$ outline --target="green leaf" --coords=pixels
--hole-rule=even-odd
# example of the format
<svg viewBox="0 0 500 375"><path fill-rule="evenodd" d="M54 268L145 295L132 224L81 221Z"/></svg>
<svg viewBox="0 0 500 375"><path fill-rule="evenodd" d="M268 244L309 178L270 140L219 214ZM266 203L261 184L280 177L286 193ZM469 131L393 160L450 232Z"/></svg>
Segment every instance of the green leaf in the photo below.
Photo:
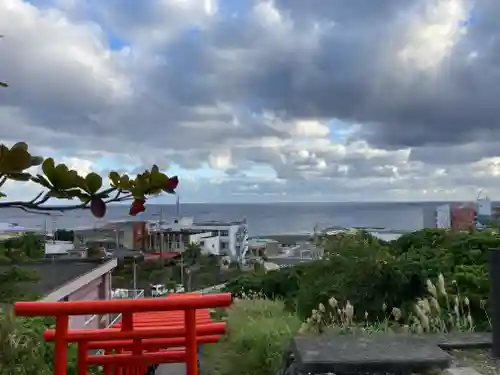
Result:
<svg viewBox="0 0 500 375"><path fill-rule="evenodd" d="M27 145L23 143L18 143L8 152L7 161L5 167L8 173L20 173L31 166L31 156L24 147L25 145L27 148Z"/></svg>
<svg viewBox="0 0 500 375"><path fill-rule="evenodd" d="M85 190L91 194L95 194L102 186L102 178L101 176L93 172L88 174L85 178L86 185L87 189Z"/></svg>
<svg viewBox="0 0 500 375"><path fill-rule="evenodd" d="M44 160L43 157L37 156L32 156L31 159L31 166L38 166L42 164Z"/></svg>
<svg viewBox="0 0 500 375"><path fill-rule="evenodd" d="M54 159L52 158L48 158L43 161L42 166L42 170L47 177L49 181L53 183L53 179L55 176L55 166Z"/></svg>
<svg viewBox="0 0 500 375"><path fill-rule="evenodd" d="M17 149L18 149L22 150L26 152L28 151L28 147L27 143L23 142L18 142L11 147L11 151Z"/></svg>
<svg viewBox="0 0 500 375"><path fill-rule="evenodd" d="M8 175L8 178L15 181L29 181L31 177L31 174L27 173L15 173L17 174L12 174Z"/></svg>
<svg viewBox="0 0 500 375"><path fill-rule="evenodd" d="M0 198L6 197L7 195L1 192L0 193Z"/></svg>
<svg viewBox="0 0 500 375"><path fill-rule="evenodd" d="M118 186L120 182L120 176L117 172L113 171L111 173L110 171L108 178L109 176L110 181L111 181L113 186Z"/></svg>
<svg viewBox="0 0 500 375"><path fill-rule="evenodd" d="M92 198L91 195L84 193L80 193L77 197L82 203L86 203L90 202Z"/></svg>
<svg viewBox="0 0 500 375"><path fill-rule="evenodd" d="M46 188L51 189L54 187L50 183L45 176L38 174L34 178L33 176L32 181L41 185Z"/></svg>
<svg viewBox="0 0 500 375"><path fill-rule="evenodd" d="M9 86L8 84L4 82L0 82L0 87L5 87L5 88Z"/></svg>

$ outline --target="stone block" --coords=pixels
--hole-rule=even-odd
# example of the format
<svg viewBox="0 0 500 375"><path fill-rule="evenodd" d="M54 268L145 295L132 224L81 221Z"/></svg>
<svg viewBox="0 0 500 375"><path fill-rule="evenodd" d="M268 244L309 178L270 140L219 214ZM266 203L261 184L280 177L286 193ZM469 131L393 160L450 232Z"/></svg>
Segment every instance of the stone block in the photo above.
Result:
<svg viewBox="0 0 500 375"><path fill-rule="evenodd" d="M424 339L410 336L384 334L362 335L361 336L326 334L319 336L296 336L292 343L292 350L295 356L296 366L299 373L322 374L326 373L347 374L369 373L373 372L408 373L423 371L433 368L440 369L448 368L451 363L451 356L436 345Z"/></svg>

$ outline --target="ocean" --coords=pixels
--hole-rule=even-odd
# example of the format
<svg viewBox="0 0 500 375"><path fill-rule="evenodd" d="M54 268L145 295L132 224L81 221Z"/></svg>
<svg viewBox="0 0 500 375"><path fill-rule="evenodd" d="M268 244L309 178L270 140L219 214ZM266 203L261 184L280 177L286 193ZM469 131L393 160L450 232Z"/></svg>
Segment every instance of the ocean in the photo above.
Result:
<svg viewBox="0 0 500 375"><path fill-rule="evenodd" d="M227 221L247 219L250 236L259 236L273 234L284 234L307 233L312 232L316 225L320 228L335 226L349 227L360 226L384 228L400 231L412 231L424 228L424 211L441 204L436 202L428 203L422 202L398 203L327 203L316 203L215 204L196 204L182 203L180 209L180 215L194 217L196 221L219 220ZM5 208L0 210L0 222L15 223L25 227L51 230L58 229L65 229L88 228L101 225L109 221L132 220L128 213L128 205L110 205L104 219L94 219L88 210L69 211L64 213L56 212L51 215L30 214L18 209ZM158 220L161 211L165 220L175 217L176 213L175 205L157 205L149 204L145 213L137 216L134 220Z"/></svg>

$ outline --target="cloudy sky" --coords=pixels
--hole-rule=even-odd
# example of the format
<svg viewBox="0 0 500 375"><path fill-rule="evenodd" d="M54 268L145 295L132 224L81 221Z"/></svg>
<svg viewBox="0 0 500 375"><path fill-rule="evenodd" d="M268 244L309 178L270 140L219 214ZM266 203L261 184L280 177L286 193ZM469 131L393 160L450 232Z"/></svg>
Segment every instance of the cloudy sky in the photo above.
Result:
<svg viewBox="0 0 500 375"><path fill-rule="evenodd" d="M117 170L135 172L154 163L181 180L179 188L183 201L292 201L451 200L474 199L481 188L493 198L500 198L500 2L496 0L274 0L0 0L0 33L6 35L0 42L0 78L9 82L11 88L0 90L0 140L8 144L20 140L27 141L35 151L67 163L83 172ZM7 186L10 198L26 198L35 191L32 186L15 187Z"/></svg>

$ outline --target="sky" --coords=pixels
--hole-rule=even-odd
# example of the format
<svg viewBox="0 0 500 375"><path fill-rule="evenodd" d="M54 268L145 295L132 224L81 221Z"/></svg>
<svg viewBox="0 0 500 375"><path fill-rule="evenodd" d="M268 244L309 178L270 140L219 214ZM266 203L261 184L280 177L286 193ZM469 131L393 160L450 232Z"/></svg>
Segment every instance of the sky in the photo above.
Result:
<svg viewBox="0 0 500 375"><path fill-rule="evenodd" d="M31 152L63 162L85 174L92 170L107 175L110 170L135 174L156 164L167 174L180 176L179 193L184 202L365 201L474 200L481 189L494 200L500 198L500 3L496 0L307 0L24 0L0 0L0 78L11 85L0 91L0 141L9 145L21 140L29 143ZM37 186L16 183L3 187L10 199L27 199L37 194ZM174 202L174 197L163 197L156 202Z"/></svg>

